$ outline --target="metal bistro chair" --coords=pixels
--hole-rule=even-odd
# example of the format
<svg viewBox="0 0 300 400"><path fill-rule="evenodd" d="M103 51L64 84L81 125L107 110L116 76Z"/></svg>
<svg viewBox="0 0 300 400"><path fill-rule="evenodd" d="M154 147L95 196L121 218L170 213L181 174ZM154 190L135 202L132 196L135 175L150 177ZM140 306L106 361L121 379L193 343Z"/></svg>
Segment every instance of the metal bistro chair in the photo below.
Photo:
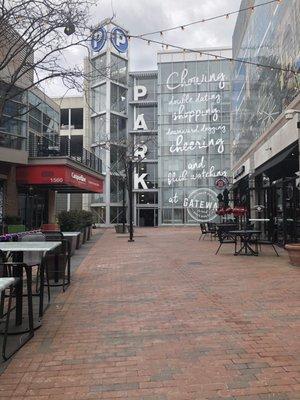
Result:
<svg viewBox="0 0 300 400"><path fill-rule="evenodd" d="M223 227L219 227L217 232L217 236L220 244L215 254L216 255L217 255L220 249L223 244L234 244L235 246L235 252L236 254L237 242L237 238L229 233L229 229L227 229Z"/></svg>
<svg viewBox="0 0 300 400"><path fill-rule="evenodd" d="M39 284L40 268L43 256L43 252L35 252L31 251L33 252L25 252L23 256L23 262L28 265L33 266L37 266L36 285L36 293L38 296L39 290ZM32 234L24 235L21 239L22 242L46 241L46 238L44 234L40 232L37 233ZM49 278L47 269L46 267L45 272L47 283L49 283ZM48 295L48 302L50 302L50 289L48 285L47 289Z"/></svg>
<svg viewBox="0 0 300 400"><path fill-rule="evenodd" d="M46 231L44 233L47 241L60 241L61 243L59 252L55 252L51 254L47 254L45 262L48 275L48 281L45 285L49 287L53 287L62 286L65 292L65 286L70 285L71 275L71 248L70 243L68 239L64 238L62 233L57 231ZM50 284L49 280L53 280L55 282ZM62 283L58 282L62 279Z"/></svg>
<svg viewBox="0 0 300 400"><path fill-rule="evenodd" d="M200 228L201 234L198 240L200 241L203 236L203 241L205 238L205 236L209 234L209 232L207 228L205 223L200 223Z"/></svg>
<svg viewBox="0 0 300 400"><path fill-rule="evenodd" d="M4 329L1 333L3 336L2 352L2 356L5 361L9 359L13 355L31 339L34 335L33 314L32 299L31 292L31 288L28 289L28 307L29 329L28 334L18 345L15 349L8 354L6 353L7 339L9 334L8 329L9 331L9 324L10 316L12 308L12 299L14 296L14 291L17 287L20 282L19 278L9 277L2 277L0 280L0 292L5 294L5 290L9 290L7 309L7 312L0 317L4 317L6 315L5 325Z"/></svg>
<svg viewBox="0 0 300 400"><path fill-rule="evenodd" d="M207 225L207 230L210 235L211 241L212 239L213 238L217 239L217 227L216 223L210 222L208 222Z"/></svg>

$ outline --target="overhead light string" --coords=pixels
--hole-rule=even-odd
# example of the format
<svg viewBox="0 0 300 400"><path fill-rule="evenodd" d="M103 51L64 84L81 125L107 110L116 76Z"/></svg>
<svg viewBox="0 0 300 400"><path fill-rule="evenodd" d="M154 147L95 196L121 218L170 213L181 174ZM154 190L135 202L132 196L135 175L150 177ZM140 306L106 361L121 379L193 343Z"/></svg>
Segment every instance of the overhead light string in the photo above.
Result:
<svg viewBox="0 0 300 400"><path fill-rule="evenodd" d="M202 19L197 20L189 23L183 24L169 28L159 30L140 34L134 36L138 37L137 36L141 37L148 36L156 34L160 34L162 37L164 33L167 32L179 29L184 30L188 27L194 25L218 19L224 18L229 19L230 16L241 12L250 11L252 14L256 8L268 5L274 3L280 3L283 1L281 0L270 0L263 3L248 7L242 8L241 9L230 12L224 13L213 17Z"/></svg>
<svg viewBox="0 0 300 400"><path fill-rule="evenodd" d="M165 46L166 49L171 48L186 52L196 53L200 55L200 57L204 55L209 56L217 60L226 60L232 62L236 62L269 69L272 71L277 70L277 71L288 72L292 73L296 76L298 75L299 71L287 68L283 68L276 66L257 63L251 61L247 61L230 57L223 56L201 50L191 49L169 43L133 35L131 35L131 38L141 40L145 42L149 45L152 43L162 46Z"/></svg>

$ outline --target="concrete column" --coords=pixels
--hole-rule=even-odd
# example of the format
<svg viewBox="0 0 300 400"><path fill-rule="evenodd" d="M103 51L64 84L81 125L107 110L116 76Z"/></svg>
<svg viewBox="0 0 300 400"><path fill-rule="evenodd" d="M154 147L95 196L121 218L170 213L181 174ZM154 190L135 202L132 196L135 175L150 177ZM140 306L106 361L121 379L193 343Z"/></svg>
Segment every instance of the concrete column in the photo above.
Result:
<svg viewBox="0 0 300 400"><path fill-rule="evenodd" d="M56 221L56 192L52 190L49 190L48 193L48 223L55 223Z"/></svg>
<svg viewBox="0 0 300 400"><path fill-rule="evenodd" d="M12 166L9 171L7 177L6 185L5 204L5 215L18 215L18 193L16 181L16 167Z"/></svg>

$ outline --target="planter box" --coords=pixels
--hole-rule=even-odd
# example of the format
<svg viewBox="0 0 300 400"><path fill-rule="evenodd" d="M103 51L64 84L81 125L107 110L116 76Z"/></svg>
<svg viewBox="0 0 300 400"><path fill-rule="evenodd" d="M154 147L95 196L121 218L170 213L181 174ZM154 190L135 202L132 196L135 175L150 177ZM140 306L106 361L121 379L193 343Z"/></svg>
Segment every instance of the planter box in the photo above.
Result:
<svg viewBox="0 0 300 400"><path fill-rule="evenodd" d="M290 260L290 264L297 267L300 267L300 243L295 243L291 244L287 244L286 243L285 248L288 252Z"/></svg>
<svg viewBox="0 0 300 400"><path fill-rule="evenodd" d="M115 229L116 233L121 234L123 234L127 232L126 228L126 224L123 230L123 225L121 224L117 224L119 225L115 225Z"/></svg>

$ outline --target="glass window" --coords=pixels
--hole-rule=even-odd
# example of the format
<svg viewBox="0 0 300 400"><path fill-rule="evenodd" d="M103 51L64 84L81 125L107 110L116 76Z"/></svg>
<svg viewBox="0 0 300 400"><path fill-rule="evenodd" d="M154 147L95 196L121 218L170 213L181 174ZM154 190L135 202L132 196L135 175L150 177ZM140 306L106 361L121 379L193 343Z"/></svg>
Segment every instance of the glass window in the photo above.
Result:
<svg viewBox="0 0 300 400"><path fill-rule="evenodd" d="M124 88L114 84L111 84L111 109L120 113L126 114L127 110L127 104L126 99L127 93L127 89Z"/></svg>
<svg viewBox="0 0 300 400"><path fill-rule="evenodd" d="M125 143L126 139L126 131L127 119L116 115L115 114L111 114L110 123L110 137L111 141L118 143Z"/></svg>
<svg viewBox="0 0 300 400"><path fill-rule="evenodd" d="M155 192L145 192L141 193L137 193L137 203L140 204L157 204L158 200L158 194Z"/></svg>
<svg viewBox="0 0 300 400"><path fill-rule="evenodd" d="M145 175L143 179L146 184L148 189L158 188L157 165L157 163L145 163L143 162L137 165L137 172L139 176ZM138 189L143 189L143 187L140 182L138 185Z"/></svg>
<svg viewBox="0 0 300 400"><path fill-rule="evenodd" d="M102 54L104 55L101 55L96 58L92 59L91 63L92 77L92 84L105 80L107 77L106 55L107 54Z"/></svg>
<svg viewBox="0 0 300 400"><path fill-rule="evenodd" d="M127 68L128 62L125 60L113 54L111 54L111 58L110 75L111 79L121 83L125 85L127 85Z"/></svg>
<svg viewBox="0 0 300 400"><path fill-rule="evenodd" d="M91 112L94 113L98 113L102 112L106 110L106 83L102 85L98 86L91 89L92 102L91 106L92 108Z"/></svg>
<svg viewBox="0 0 300 400"><path fill-rule="evenodd" d="M83 129L83 108L72 108L71 111L71 126L75 127L73 128L76 129Z"/></svg>
<svg viewBox="0 0 300 400"><path fill-rule="evenodd" d="M69 109L61 109L61 114L60 112L61 118L61 128L64 127L68 127L69 123Z"/></svg>

